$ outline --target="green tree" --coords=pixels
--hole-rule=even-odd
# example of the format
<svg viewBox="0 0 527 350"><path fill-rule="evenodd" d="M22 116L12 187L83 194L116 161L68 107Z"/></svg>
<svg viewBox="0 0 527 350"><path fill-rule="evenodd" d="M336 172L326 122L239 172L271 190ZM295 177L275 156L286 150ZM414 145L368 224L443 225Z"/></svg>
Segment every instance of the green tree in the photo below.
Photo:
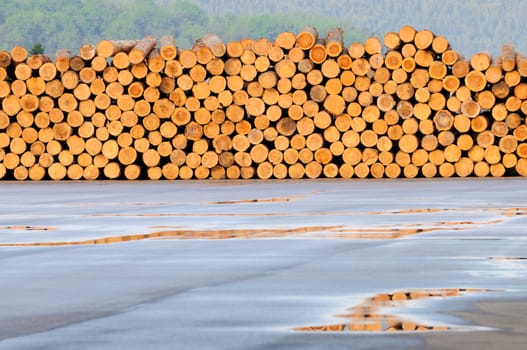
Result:
<svg viewBox="0 0 527 350"><path fill-rule="evenodd" d="M31 48L29 52L32 55L40 54L44 54L45 51L44 48L40 42L36 42Z"/></svg>

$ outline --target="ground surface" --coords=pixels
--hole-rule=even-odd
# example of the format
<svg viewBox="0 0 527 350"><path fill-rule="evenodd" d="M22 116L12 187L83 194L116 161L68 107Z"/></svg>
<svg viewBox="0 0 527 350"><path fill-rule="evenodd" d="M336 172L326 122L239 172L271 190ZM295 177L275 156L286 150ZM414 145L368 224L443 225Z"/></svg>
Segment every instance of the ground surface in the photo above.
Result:
<svg viewBox="0 0 527 350"><path fill-rule="evenodd" d="M469 179L366 181L123 182L0 183L0 349L384 349L524 349L527 341L527 179Z"/></svg>

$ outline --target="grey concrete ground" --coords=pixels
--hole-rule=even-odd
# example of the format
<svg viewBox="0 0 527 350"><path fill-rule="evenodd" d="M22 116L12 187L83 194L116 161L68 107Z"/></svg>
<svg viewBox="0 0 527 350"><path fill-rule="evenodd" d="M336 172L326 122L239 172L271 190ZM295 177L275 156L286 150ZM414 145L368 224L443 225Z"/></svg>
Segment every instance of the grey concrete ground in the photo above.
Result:
<svg viewBox="0 0 527 350"><path fill-rule="evenodd" d="M0 183L0 349L409 349L524 349L527 341L527 179L480 179L328 181L126 182ZM382 312L429 326L448 327L448 331L400 332L307 331L305 327L351 323L343 314L377 295L402 291L470 289L457 296L398 302Z"/></svg>

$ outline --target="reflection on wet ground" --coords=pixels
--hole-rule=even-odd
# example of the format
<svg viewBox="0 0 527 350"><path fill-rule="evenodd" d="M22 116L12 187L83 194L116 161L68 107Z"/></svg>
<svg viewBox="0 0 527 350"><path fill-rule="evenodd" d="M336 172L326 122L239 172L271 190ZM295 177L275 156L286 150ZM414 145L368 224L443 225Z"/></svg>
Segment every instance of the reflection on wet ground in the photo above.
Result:
<svg viewBox="0 0 527 350"><path fill-rule="evenodd" d="M327 325L307 326L297 327L294 331L307 332L393 332L402 331L406 332L421 331L444 331L455 329L457 326L442 324L427 324L396 315L394 308L400 308L406 306L410 302L417 300L424 300L432 298L441 298L454 297L464 295L471 293L481 293L495 291L488 289L459 289L450 288L446 289L430 289L406 291L399 291L389 294L379 294L367 299L360 304L350 308L343 314L335 316L347 320L344 322Z"/></svg>
<svg viewBox="0 0 527 350"><path fill-rule="evenodd" d="M499 220L494 221L453 221L424 224L378 225L379 226L369 225L367 229L360 226L346 226L342 225L328 226L310 226L291 228L234 229L202 230L180 229L174 229L142 234L125 235L105 237L94 239L74 241L35 242L15 243L1 243L0 247L27 246L57 246L80 245L107 244L152 239L202 239L211 240L244 239L292 238L299 239L303 238L330 239L396 239L419 234L437 231L455 231L466 230L478 225L490 225L502 222ZM155 226L151 228L169 228L166 226Z"/></svg>
<svg viewBox="0 0 527 350"><path fill-rule="evenodd" d="M46 231L55 230L58 228L52 227L47 227L31 226L25 225L27 226L20 225L16 225L18 226L0 226L0 230L5 230L24 231Z"/></svg>
<svg viewBox="0 0 527 350"><path fill-rule="evenodd" d="M454 213L491 214L509 217L527 215L527 208L521 208L517 207L513 208L477 208L437 208L393 210L361 212L362 211L333 211L327 212L323 211L309 212L299 212L295 211L287 212L265 212L243 213L232 212L230 213L120 213L116 214L112 213L90 214L87 216L100 217L220 217L229 216L252 217L259 217L274 216L278 217L299 216L343 216L386 215L432 214L451 212ZM225 205L244 203L279 202L287 202L292 200L291 198L287 199L279 198L272 198L268 199L251 199L235 201L210 202L207 204L227 204Z"/></svg>
<svg viewBox="0 0 527 350"><path fill-rule="evenodd" d="M527 208L523 208L517 207L519 208L507 208L503 210L503 215L508 216L523 216L527 215Z"/></svg>
<svg viewBox="0 0 527 350"><path fill-rule="evenodd" d="M203 201L193 211L193 204L182 212L177 209L183 205L181 201L133 201L121 203L104 202L100 204L96 203L72 203L71 206L108 206L125 207L129 206L140 207L136 212L114 213L106 211L97 213L89 212L79 213L79 220L86 220L86 231L90 230L89 219L112 218L166 218L156 226L144 227L140 230L146 233L97 237L93 239L72 240L68 237L65 241L47 238L48 242L44 242L39 238L29 238L32 242L19 242L8 241L0 246L32 246L41 245L48 246L102 244L153 239L254 239L277 238L344 239L368 239L372 240L397 239L433 232L448 231L452 232L476 229L500 224L517 216L527 215L527 207L494 207L476 206L461 208L407 208L396 210L360 211L295 211L301 206L295 206L291 209L270 210L266 207L250 211L242 204L250 204L250 208L260 208L259 204L309 200L316 192L273 197L242 198L248 194L243 194L240 199L217 201ZM219 230L190 225L168 226L170 218L227 218L235 217L262 219L269 217L286 218L290 223L301 222L303 217L324 217L324 222L334 226L281 227L270 222L259 227L239 228L238 224L228 225ZM66 233L67 228L25 225L23 221L13 222L11 216L5 218L16 225L0 226L0 231L42 231L57 230ZM451 220L437 221L445 213L453 213ZM211 212L202 208L221 208ZM473 220L454 220L460 217L466 217ZM162 212L168 207L172 212ZM347 217L344 223L339 217ZM149 228L157 232L148 233Z"/></svg>
<svg viewBox="0 0 527 350"><path fill-rule="evenodd" d="M163 231L145 234L115 236L103 238L79 241L59 242L44 242L14 243L0 244L0 246L8 247L17 246L57 246L80 245L109 244L113 243L152 239L213 239L218 240L225 239L276 238L312 232L327 231L343 227L341 226L311 226L309 227L302 227L286 229L250 229L246 230L240 229L212 230L175 230Z"/></svg>
<svg viewBox="0 0 527 350"><path fill-rule="evenodd" d="M327 212L294 212L294 216L299 216L314 215L318 216L339 215L376 215L421 214L429 214L449 212L468 213L488 213L510 217L513 216L523 216L527 215L527 207L511 207L507 208L491 207L472 207L470 208L413 208L397 210L371 211L365 212L358 211L348 212L350 211L342 212L335 211ZM75 207L171 207L182 202L131 202L119 203L115 202L95 203L72 203L67 206ZM249 198L237 200L211 201L205 204L220 205L247 204L258 203L289 202L305 199L306 195L295 195L286 197L260 198ZM94 216L185 216L190 214L182 213L160 213L156 214L140 213L124 213L122 214L91 214ZM216 213L210 214L193 214L197 216L217 216L230 215L253 216L287 216L291 213L250 213L244 214L230 213L228 214Z"/></svg>
<svg viewBox="0 0 527 350"><path fill-rule="evenodd" d="M501 223L501 220L495 220L493 221L461 221L435 222L424 224L381 225L377 226L370 226L370 228L344 228L331 230L332 233L326 234L312 235L313 237L322 238L349 239L396 239L426 233L440 231L457 231L466 230L481 225L491 225Z"/></svg>
<svg viewBox="0 0 527 350"><path fill-rule="evenodd" d="M433 208L412 208L410 209L399 210L391 211L380 211L368 212L368 214L373 215L383 215L402 214L411 214L432 213L437 213L444 212L450 210L455 210L455 209Z"/></svg>
<svg viewBox="0 0 527 350"><path fill-rule="evenodd" d="M237 204L258 203L265 203L284 202L288 202L296 200L300 198L303 198L303 196L292 196L290 197L278 197L274 198L258 199L252 199L236 200L220 201L208 202L208 204L215 204L219 205L230 204Z"/></svg>

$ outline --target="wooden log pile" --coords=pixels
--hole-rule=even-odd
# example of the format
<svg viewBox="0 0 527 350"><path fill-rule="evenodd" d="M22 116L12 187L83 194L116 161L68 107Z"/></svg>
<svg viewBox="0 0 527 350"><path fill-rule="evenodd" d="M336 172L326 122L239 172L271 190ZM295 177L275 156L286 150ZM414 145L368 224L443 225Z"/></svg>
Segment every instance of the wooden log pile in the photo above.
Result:
<svg viewBox="0 0 527 350"><path fill-rule="evenodd" d="M446 38L427 31L405 26L397 32L386 33L382 41L375 37L345 47L342 29L334 28L322 37L314 27L307 27L297 34L283 32L274 41L264 38L224 43L217 35L209 34L197 41L191 49L180 49L171 35L157 39L149 36L139 40L103 41L95 45L83 45L77 56L66 50L58 51L54 60L44 55L30 55L20 46L0 53L0 178L10 180L181 179L358 178L527 176L527 59L507 43L497 59L483 52L466 59L451 48Z"/></svg>

